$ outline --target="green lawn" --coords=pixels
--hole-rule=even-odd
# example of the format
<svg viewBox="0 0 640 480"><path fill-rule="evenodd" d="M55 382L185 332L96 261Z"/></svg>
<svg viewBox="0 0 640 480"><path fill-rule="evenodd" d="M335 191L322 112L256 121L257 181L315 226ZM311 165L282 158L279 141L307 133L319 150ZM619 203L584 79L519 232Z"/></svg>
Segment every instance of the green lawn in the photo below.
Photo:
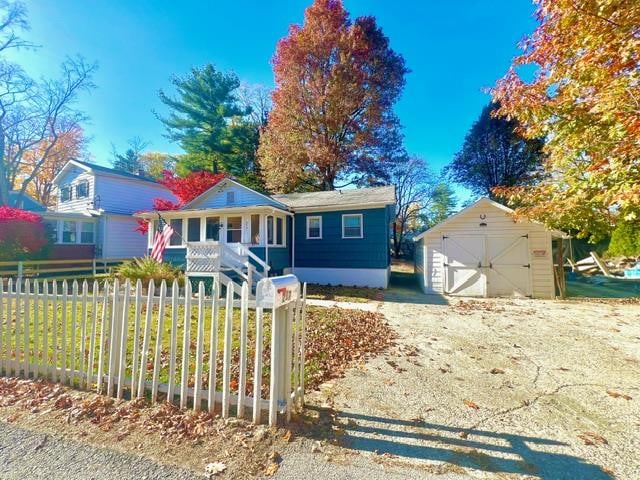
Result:
<svg viewBox="0 0 640 480"><path fill-rule="evenodd" d="M65 308L58 302L55 317L51 302L46 310L41 299L36 306L32 300L28 313L28 349L29 363L54 365L54 351L56 358L55 365L60 369L64 363L68 369L74 366L76 370L88 361L94 309L90 300L84 316L80 301L75 306L69 300ZM16 324L16 301L4 299L2 303L2 357L15 359L18 351L20 361L24 362L24 315L20 324ZM130 305L127 324L127 347L125 376L131 378L134 349L141 353L147 319L147 304L143 301L137 310L135 305ZM159 379L161 383L168 383L170 374L173 311L169 301L165 306L162 318ZM105 347L109 347L110 317L111 305L107 305L105 329L102 333L103 304L99 301L96 307L95 342L92 373L97 374L101 339ZM189 385L194 386L198 325L197 310L197 300L195 300L188 320L189 330ZM185 321L183 305L176 308L175 357L175 382L180 384ZM151 323L146 364L146 378L150 380L153 372L159 321L159 307L156 303L152 309ZM204 335L203 355L204 363L203 388L207 388L208 380L212 310L210 300L205 302L203 319ZM240 340L240 309L235 308L233 312L232 347L232 383L237 380L239 370ZM255 311L250 309L247 324L247 373L252 383L256 324ZM220 307L218 315L217 340L217 389L221 389L225 309ZM269 314L264 315L263 344L264 374L268 375L269 351L271 319ZM108 359L103 354L103 372L108 372ZM140 368L141 354L137 354L137 370ZM136 335L136 314L139 310L138 330ZM20 309L24 312L24 305L21 301ZM7 315L10 310L11 315L7 324ZM16 346L16 327L18 334ZM45 340L45 323L46 327L46 345ZM36 342L38 354L36 359Z"/></svg>

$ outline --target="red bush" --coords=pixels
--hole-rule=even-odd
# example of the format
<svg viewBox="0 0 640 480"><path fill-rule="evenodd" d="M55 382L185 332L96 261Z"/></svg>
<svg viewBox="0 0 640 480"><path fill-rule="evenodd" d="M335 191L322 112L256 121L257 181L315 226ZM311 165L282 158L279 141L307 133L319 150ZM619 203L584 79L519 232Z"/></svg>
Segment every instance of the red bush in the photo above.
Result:
<svg viewBox="0 0 640 480"><path fill-rule="evenodd" d="M6 206L0 206L0 260L10 261L13 260L22 260L34 257L43 252L49 241L45 226L40 216L34 213Z"/></svg>
<svg viewBox="0 0 640 480"><path fill-rule="evenodd" d="M154 198L154 211L178 210L185 205L228 176L223 173L216 174L207 171L193 172L182 178L177 176L171 171L165 170L163 173L163 178L157 182L169 189L178 200L178 204L161 198ZM148 234L149 222L143 219L137 219L138 225L135 230L143 234Z"/></svg>

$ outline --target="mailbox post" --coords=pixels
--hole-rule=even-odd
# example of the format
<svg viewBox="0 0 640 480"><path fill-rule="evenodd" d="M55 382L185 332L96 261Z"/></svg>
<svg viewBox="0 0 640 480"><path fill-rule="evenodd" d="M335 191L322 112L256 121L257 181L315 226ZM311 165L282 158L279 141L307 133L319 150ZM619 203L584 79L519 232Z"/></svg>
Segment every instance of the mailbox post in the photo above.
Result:
<svg viewBox="0 0 640 480"><path fill-rule="evenodd" d="M284 276L264 278L257 283L256 290L256 307L272 309L270 390L269 407L269 426L276 426L278 411L286 411L289 417L291 409L291 383L293 350L292 341L292 322L288 315L291 310L290 305L298 300L300 296L300 283L295 275L284 275Z"/></svg>

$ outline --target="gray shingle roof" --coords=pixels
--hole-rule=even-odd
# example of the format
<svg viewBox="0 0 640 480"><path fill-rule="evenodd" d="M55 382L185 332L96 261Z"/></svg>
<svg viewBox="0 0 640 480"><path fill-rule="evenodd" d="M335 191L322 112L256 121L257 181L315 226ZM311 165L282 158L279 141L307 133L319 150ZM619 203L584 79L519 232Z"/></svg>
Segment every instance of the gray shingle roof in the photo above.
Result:
<svg viewBox="0 0 640 480"><path fill-rule="evenodd" d="M125 177L149 182L154 183L158 183L153 179L143 175L139 175L128 172L121 170L115 169L92 163L84 161L76 160L76 162L92 169L92 170Z"/></svg>
<svg viewBox="0 0 640 480"><path fill-rule="evenodd" d="M386 186L384 187L377 187L316 192L308 192L276 195L272 195L272 198L294 209L299 208L326 207L336 206L337 207L344 207L368 204L383 204L390 205L395 203L395 186Z"/></svg>

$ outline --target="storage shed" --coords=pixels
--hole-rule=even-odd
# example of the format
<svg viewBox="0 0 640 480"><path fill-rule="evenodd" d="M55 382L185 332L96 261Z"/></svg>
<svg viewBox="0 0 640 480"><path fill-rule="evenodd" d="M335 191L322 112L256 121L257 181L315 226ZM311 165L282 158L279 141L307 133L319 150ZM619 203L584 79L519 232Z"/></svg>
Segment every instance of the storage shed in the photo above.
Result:
<svg viewBox="0 0 640 480"><path fill-rule="evenodd" d="M554 238L569 238L562 232L551 230L540 224L525 220L515 220L511 209L487 198L481 198L473 204L414 238L416 243L415 270L419 282L425 293L481 297L505 297L518 296L538 298L555 298L553 242Z"/></svg>

